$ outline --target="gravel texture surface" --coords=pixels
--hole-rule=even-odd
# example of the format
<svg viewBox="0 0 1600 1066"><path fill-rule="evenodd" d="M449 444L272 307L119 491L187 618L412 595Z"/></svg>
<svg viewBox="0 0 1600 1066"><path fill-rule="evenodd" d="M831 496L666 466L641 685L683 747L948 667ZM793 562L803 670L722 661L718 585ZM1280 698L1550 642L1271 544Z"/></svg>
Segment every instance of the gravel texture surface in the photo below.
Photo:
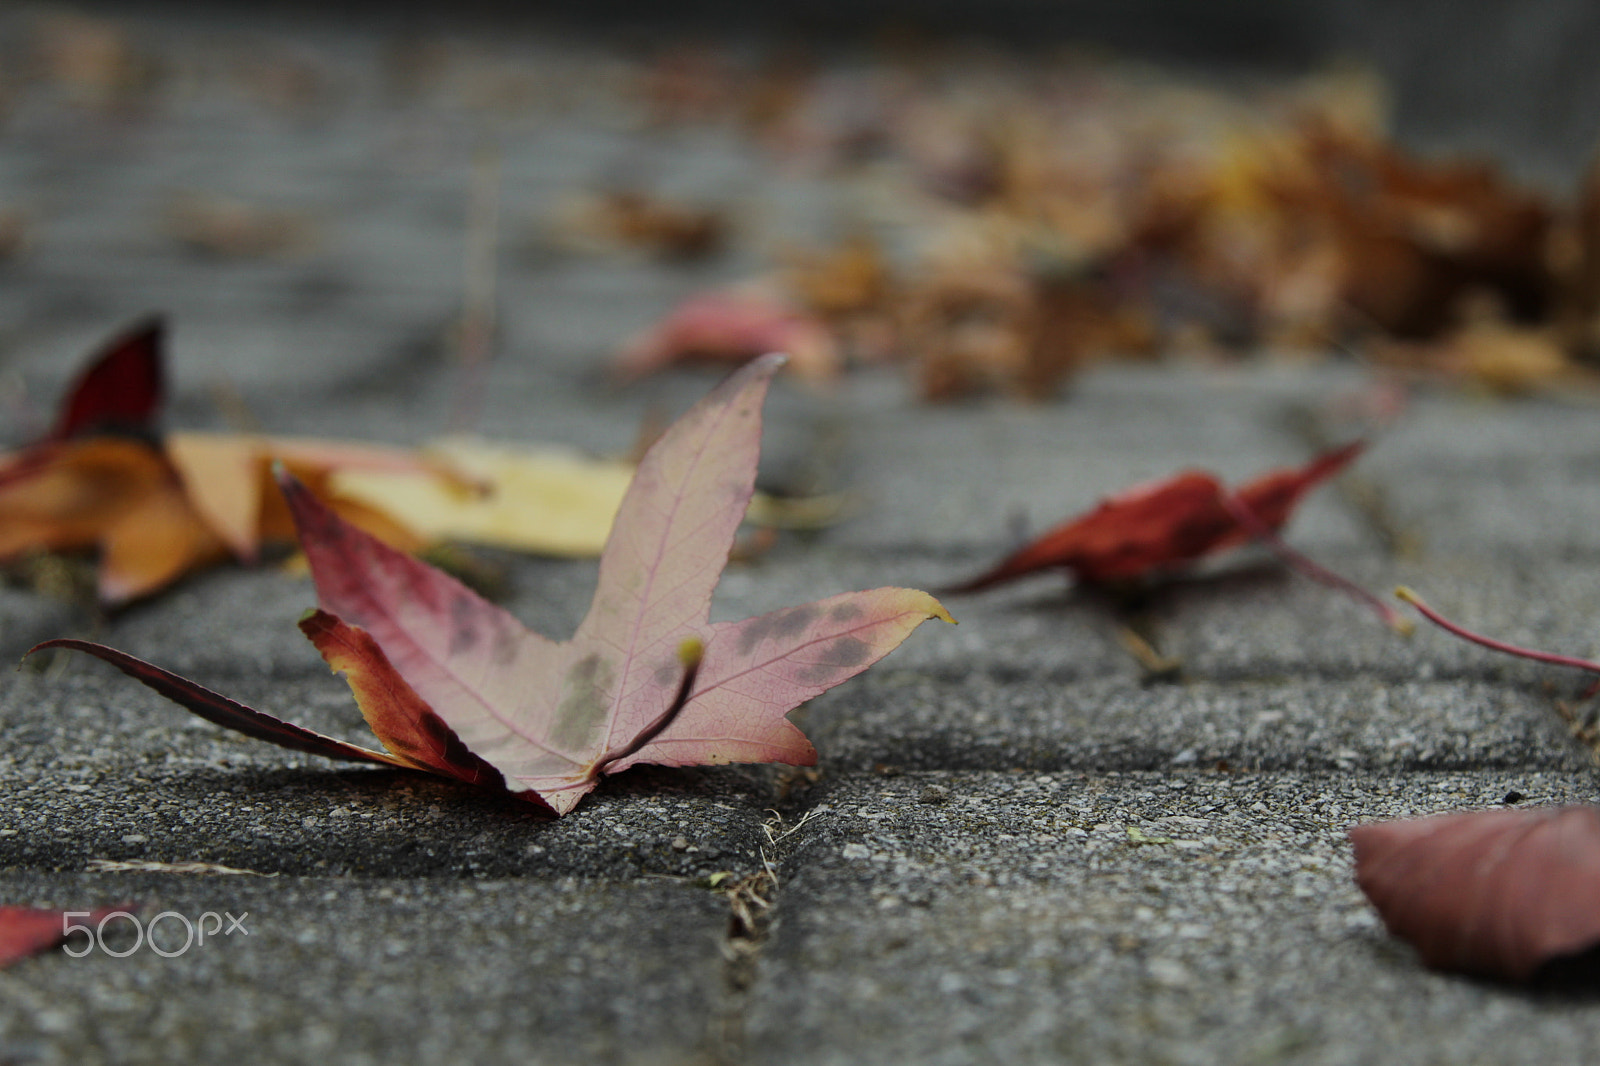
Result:
<svg viewBox="0 0 1600 1066"><path fill-rule="evenodd" d="M1131 600L1082 592L1055 574L947 601L960 625L928 624L882 665L794 714L821 752L819 768L638 769L609 780L564 820L419 775L336 764L224 733L84 657L44 653L0 683L0 902L76 909L126 903L143 923L172 911L148 945L116 918L93 954L45 953L0 972L0 1063L763 1063L1556 1063L1585 1061L1600 1039L1593 988L1514 989L1431 973L1387 934L1352 882L1347 829L1360 821L1500 805L1594 800L1594 762L1555 714L1583 685L1570 674L1491 656L1430 630L1403 641L1349 602L1247 549ZM407 98L382 31L149 16L127 22L137 46L163 63L162 89L126 115L86 106L63 91L16 92L0 143L0 199L29 216L30 248L0 268L0 385L26 390L36 423L85 353L127 317L161 308L174 322L173 425L220 428L241 405L268 431L417 443L444 429L457 384L448 331L461 305L463 233L476 150L497 145L502 176L499 350L477 425L485 435L625 453L647 413L680 412L718 377L690 369L619 390L597 369L612 346L690 291L748 273L786 240L836 229L871 206L870 191L765 163L727 130L649 130L625 91L633 53L580 35L455 42L458 77L424 100ZM896 373L867 371L825 397L783 380L770 399L762 482L785 485L815 474L855 496L855 517L727 570L713 616L730 619L877 583L940 589L975 574L1018 539L1137 481L1202 466L1234 481L1307 458L1330 400L1361 387L1353 368L1268 360L1242 368L1112 366L1086 375L1061 404L922 406ZM1343 481L1310 497L1289 532L1296 545L1377 591L1405 581L1466 622L1513 640L1592 655L1600 544L1600 445L1592 403L1551 399L1499 402L1429 390ZM20 586L0 589L0 658L57 635L98 638L308 727L360 740L360 714L293 624L314 597L304 577L229 565L107 619ZM655 187L730 202L757 236L709 266L593 258L550 247L536 225L565 195L622 171L645 173ZM540 632L565 638L586 610L597 566L482 551L507 607ZM230 198L297 217L304 242L269 255L226 258L184 249L169 219L191 197ZM183 922L240 914L247 928L179 952ZM1131 630L1176 664L1154 674L1124 647ZM467 77L514 58L527 81ZM299 70L320 109L298 110ZM516 89L515 107L472 94Z"/></svg>

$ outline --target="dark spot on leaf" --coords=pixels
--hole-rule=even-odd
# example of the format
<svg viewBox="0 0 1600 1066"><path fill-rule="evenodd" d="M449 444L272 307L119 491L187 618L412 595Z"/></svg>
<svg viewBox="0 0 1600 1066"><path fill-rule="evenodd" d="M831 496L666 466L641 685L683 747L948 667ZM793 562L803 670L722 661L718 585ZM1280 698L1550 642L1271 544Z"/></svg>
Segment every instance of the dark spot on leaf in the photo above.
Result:
<svg viewBox="0 0 1600 1066"><path fill-rule="evenodd" d="M871 646L865 642L853 637L843 637L834 643L830 651L830 657L839 668L848 668L858 666L867 661L871 654Z"/></svg>
<svg viewBox="0 0 1600 1066"><path fill-rule="evenodd" d="M520 642L515 627L496 623L492 615L486 615L477 609L473 597L461 596L452 600L449 611L451 622L449 654L458 655L471 651L487 641L492 642L489 651L492 661L498 665L506 665L515 658Z"/></svg>
<svg viewBox="0 0 1600 1066"><path fill-rule="evenodd" d="M859 606L853 603L846 602L835 606L830 613L830 618L834 621L840 623L847 623L862 617L863 612Z"/></svg>
<svg viewBox="0 0 1600 1066"><path fill-rule="evenodd" d="M749 655L759 643L767 639L795 637L802 633L817 617L818 611L814 605L805 605L765 615L753 620L740 631L739 651L741 655Z"/></svg>
<svg viewBox="0 0 1600 1066"><path fill-rule="evenodd" d="M870 645L856 638L846 636L836 640L828 647L819 660L797 673L796 681L804 685L817 685L831 680L868 661L873 650Z"/></svg>
<svg viewBox="0 0 1600 1066"><path fill-rule="evenodd" d="M497 627L492 657L496 665L505 666L510 664L515 658L521 642L516 631L510 626Z"/></svg>
<svg viewBox="0 0 1600 1066"><path fill-rule="evenodd" d="M575 664L567 678L563 697L556 711L549 739L557 748L569 752L585 751L596 742L598 732L605 722L607 703L606 696L614 680L611 665L596 653L587 656Z"/></svg>
<svg viewBox="0 0 1600 1066"><path fill-rule="evenodd" d="M450 617L451 631L449 654L454 655L460 654L478 645L481 635L476 626L473 600L465 595L454 599L450 606Z"/></svg>

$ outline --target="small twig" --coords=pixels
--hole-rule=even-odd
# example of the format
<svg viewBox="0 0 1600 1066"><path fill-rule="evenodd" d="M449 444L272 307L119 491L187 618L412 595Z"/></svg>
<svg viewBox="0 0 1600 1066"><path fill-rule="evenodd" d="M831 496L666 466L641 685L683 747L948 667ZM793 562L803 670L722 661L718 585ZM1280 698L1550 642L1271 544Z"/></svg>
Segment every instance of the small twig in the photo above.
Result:
<svg viewBox="0 0 1600 1066"><path fill-rule="evenodd" d="M769 844L775 845L805 826L818 812L814 808L808 810L794 825L784 828L784 819L779 811L771 810L775 818L762 822L762 828L768 839ZM781 831L775 831L774 826ZM763 857L765 862L765 853Z"/></svg>
<svg viewBox="0 0 1600 1066"><path fill-rule="evenodd" d="M1592 711L1588 716L1579 716L1572 706L1562 700L1555 700L1554 705L1558 714L1567 725L1572 736L1588 748L1593 762L1600 765L1600 726L1596 725Z"/></svg>
<svg viewBox="0 0 1600 1066"><path fill-rule="evenodd" d="M491 356L496 322L497 243L501 174L499 151L486 146L475 155L467 226L463 307L457 339L457 351L462 383L451 418L452 431L463 431L476 423L482 401L483 384Z"/></svg>
<svg viewBox="0 0 1600 1066"><path fill-rule="evenodd" d="M86 872L153 872L187 874L234 875L274 877L278 874L264 874L257 871L231 867L219 864L196 861L175 863L171 862L130 860L90 859L85 866Z"/></svg>
<svg viewBox="0 0 1600 1066"><path fill-rule="evenodd" d="M1148 673L1158 678L1174 674L1182 667L1182 662L1179 658L1162 654L1148 641L1127 624L1116 626L1115 633L1120 644Z"/></svg>

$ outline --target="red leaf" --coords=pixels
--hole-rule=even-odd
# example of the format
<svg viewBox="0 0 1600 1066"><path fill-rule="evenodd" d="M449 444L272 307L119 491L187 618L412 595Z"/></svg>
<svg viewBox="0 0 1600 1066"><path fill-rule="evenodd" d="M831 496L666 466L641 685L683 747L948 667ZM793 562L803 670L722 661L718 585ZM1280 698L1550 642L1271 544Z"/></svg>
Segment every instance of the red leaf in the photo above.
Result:
<svg viewBox="0 0 1600 1066"><path fill-rule="evenodd" d="M1352 828L1357 882L1377 909L1390 932L1415 946L1427 966L1519 981L1529 979L1544 963L1600 945L1600 807L1575 807L1494 810L1373 824Z"/></svg>
<svg viewBox="0 0 1600 1066"><path fill-rule="evenodd" d="M1159 482L1139 486L1103 501L1094 511L1055 527L1009 556L988 571L951 590L970 593L1043 569L1059 566L1071 570L1080 581L1094 583L1129 580L1157 570L1180 567L1204 555L1246 543L1255 536L1228 508L1221 483L1211 474L1192 470ZM1343 468L1359 454L1365 442L1357 441L1319 456L1303 467L1271 471L1239 488L1234 498L1272 532L1282 528L1305 493Z"/></svg>
<svg viewBox="0 0 1600 1066"><path fill-rule="evenodd" d="M411 769L411 764L401 759L341 741L252 709L171 672L105 645L71 638L59 638L38 644L29 650L28 655L47 648L65 648L81 651L105 661L136 680L206 720L255 738L269 741L283 747L336 759L377 762Z"/></svg>
<svg viewBox="0 0 1600 1066"><path fill-rule="evenodd" d="M325 611L315 610L300 621L299 626L335 671L345 675L373 732L396 757L419 769L429 770L486 788L505 788L502 774L470 752L393 668L380 648L362 628L347 625Z"/></svg>
<svg viewBox="0 0 1600 1066"><path fill-rule="evenodd" d="M0 906L0 969L23 959L50 949L64 940L63 911L15 906ZM87 913L91 925L112 911L109 907Z"/></svg>
<svg viewBox="0 0 1600 1066"><path fill-rule="evenodd" d="M163 355L165 323L157 317L139 322L111 341L74 383L46 440L59 441L74 437L107 432L152 433L165 397Z"/></svg>
<svg viewBox="0 0 1600 1066"><path fill-rule="evenodd" d="M657 323L633 338L619 355L613 369L621 380L630 381L681 362L717 362L741 364L766 353L781 352L789 356L794 373L816 385L828 385L839 375L842 359L832 334L820 319L769 294L725 289L691 296Z"/></svg>

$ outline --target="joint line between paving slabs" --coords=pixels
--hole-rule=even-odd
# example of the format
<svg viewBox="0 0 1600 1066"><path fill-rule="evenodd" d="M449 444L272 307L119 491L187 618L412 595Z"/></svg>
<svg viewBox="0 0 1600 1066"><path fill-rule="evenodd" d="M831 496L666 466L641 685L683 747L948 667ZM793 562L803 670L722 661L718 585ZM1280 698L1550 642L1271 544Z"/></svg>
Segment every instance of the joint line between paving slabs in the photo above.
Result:
<svg viewBox="0 0 1600 1066"><path fill-rule="evenodd" d="M746 1046L744 1025L749 995L757 980L761 954L776 917L780 880L776 863L788 849L787 841L813 818L816 809L807 809L797 820L789 820L778 809L770 809L762 827L768 841L761 848L761 868L719 887L729 905L728 925L722 942L724 987L721 1006L713 1018L711 1036L716 1062L732 1064L744 1061Z"/></svg>

